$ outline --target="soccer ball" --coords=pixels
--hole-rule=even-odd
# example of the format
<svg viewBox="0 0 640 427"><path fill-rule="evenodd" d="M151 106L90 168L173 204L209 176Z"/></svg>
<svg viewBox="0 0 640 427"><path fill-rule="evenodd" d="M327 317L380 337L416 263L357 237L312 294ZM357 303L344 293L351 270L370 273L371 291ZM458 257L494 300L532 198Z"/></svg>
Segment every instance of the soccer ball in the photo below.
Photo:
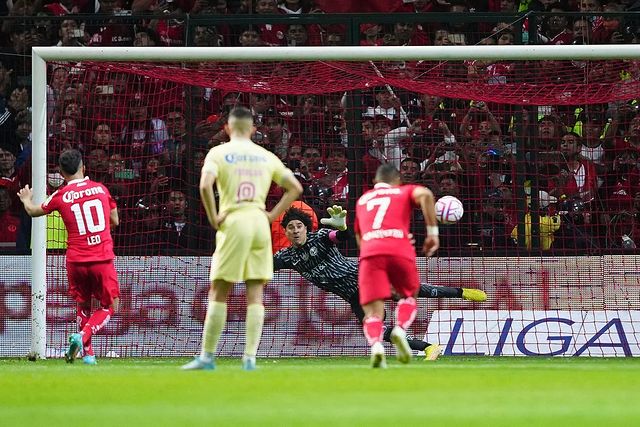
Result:
<svg viewBox="0 0 640 427"><path fill-rule="evenodd" d="M439 223L444 224L452 224L458 222L462 217L464 213L464 209L462 203L458 198L451 196L443 196L435 203L436 217Z"/></svg>

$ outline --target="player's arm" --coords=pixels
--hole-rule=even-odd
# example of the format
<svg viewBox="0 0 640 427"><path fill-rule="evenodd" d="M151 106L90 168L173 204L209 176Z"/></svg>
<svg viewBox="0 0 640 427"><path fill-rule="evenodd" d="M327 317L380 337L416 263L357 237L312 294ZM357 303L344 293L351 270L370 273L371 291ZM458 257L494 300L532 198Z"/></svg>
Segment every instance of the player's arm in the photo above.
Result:
<svg viewBox="0 0 640 427"><path fill-rule="evenodd" d="M46 213L43 208L39 205L34 203L32 199L33 195L32 189L27 184L24 188L20 189L17 194L20 200L23 204L26 211L30 217L39 217L45 215Z"/></svg>
<svg viewBox="0 0 640 427"><path fill-rule="evenodd" d="M118 226L119 224L119 216L117 208L114 208L110 210L110 226L112 229Z"/></svg>
<svg viewBox="0 0 640 427"><path fill-rule="evenodd" d="M218 214L215 200L213 187L216 179L216 175L203 170L201 176L199 187L200 196L207 215L208 220L213 229L217 230L224 219L224 216L219 216Z"/></svg>
<svg viewBox="0 0 640 427"><path fill-rule="evenodd" d="M278 183L285 191L280 200L272 210L266 213L271 223L282 214L285 210L289 208L292 203L299 198L303 191L303 187L290 171L284 174Z"/></svg>
<svg viewBox="0 0 640 427"><path fill-rule="evenodd" d="M432 191L422 186L416 186L412 193L412 197L415 204L421 208L426 224L427 233L423 245L423 249L426 256L431 256L439 247L438 227L437 222L435 208L435 198Z"/></svg>

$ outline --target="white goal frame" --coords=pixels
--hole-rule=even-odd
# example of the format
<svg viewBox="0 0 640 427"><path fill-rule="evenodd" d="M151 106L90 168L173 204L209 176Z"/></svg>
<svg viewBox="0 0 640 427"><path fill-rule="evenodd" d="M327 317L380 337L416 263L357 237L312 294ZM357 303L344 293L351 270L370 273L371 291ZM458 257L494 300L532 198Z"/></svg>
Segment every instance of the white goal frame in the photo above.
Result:
<svg viewBox="0 0 640 427"><path fill-rule="evenodd" d="M198 62L205 61L228 62L281 61L344 61L457 60L475 59L484 60L575 60L640 59L640 45L528 45L514 46L398 46L378 47L374 46L302 47L177 47L168 48L148 47L32 47L32 135L33 153L32 160L34 201L41 204L46 198L47 155L47 70L46 61L155 62ZM32 219L32 242L31 333L30 358L46 359L46 217Z"/></svg>

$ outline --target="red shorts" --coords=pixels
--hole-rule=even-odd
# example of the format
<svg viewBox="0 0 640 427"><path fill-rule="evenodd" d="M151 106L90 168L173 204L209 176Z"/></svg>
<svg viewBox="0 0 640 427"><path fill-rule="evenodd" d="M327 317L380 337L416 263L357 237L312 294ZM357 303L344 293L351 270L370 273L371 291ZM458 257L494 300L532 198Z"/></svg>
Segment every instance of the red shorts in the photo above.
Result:
<svg viewBox="0 0 640 427"><path fill-rule="evenodd" d="M116 271L112 260L107 261L80 263L67 262L67 270L69 286L69 295L79 304L90 303L92 296L99 300L102 307L107 309L113 302L114 298L119 297L119 286Z"/></svg>
<svg viewBox="0 0 640 427"><path fill-rule="evenodd" d="M415 295L418 290L420 285L415 260L411 260L406 258L389 256L372 256L360 260L358 279L360 299L360 303L364 305L376 300L383 300L391 298L391 285L395 289L400 296L404 298Z"/></svg>

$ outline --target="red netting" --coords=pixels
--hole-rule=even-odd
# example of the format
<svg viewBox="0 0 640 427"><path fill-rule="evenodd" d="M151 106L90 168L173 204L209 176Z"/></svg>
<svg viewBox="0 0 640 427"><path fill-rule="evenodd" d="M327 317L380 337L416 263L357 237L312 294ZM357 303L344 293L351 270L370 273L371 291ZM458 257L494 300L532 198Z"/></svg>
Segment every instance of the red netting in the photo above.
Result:
<svg viewBox="0 0 640 427"><path fill-rule="evenodd" d="M453 93L463 99L518 105L566 105L603 103L633 98L639 89L640 61L481 61L469 60L457 62L420 61L416 62L310 62L244 63L211 63L181 66L173 64L142 63L88 63L83 65L106 72L124 72L178 83L213 88L221 91L292 95L317 94L355 90L364 90L387 84L401 90L450 98Z"/></svg>

